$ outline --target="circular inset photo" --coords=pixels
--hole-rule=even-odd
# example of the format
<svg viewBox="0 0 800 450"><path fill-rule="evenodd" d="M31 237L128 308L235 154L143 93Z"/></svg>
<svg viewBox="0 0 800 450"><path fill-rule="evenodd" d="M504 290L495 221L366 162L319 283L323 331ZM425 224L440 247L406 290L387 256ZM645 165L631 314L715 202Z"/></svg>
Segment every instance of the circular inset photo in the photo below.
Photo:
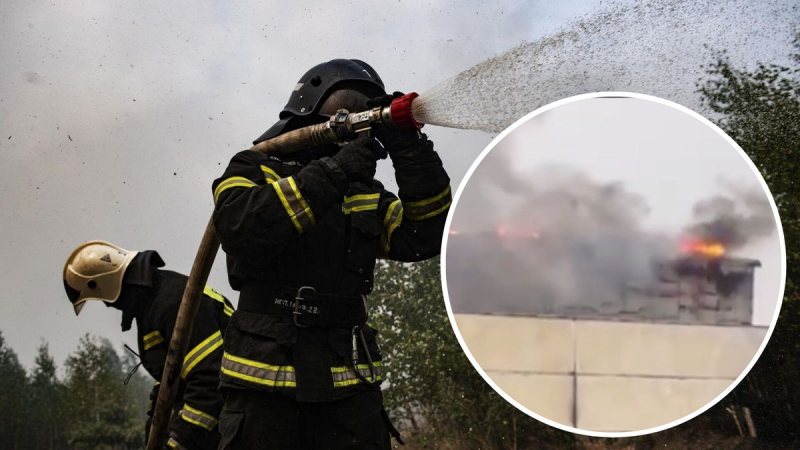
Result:
<svg viewBox="0 0 800 450"><path fill-rule="evenodd" d="M777 319L785 278L785 249L777 209L761 175L739 146L709 121L683 107L659 98L627 93L599 93L562 100L529 114L499 135L473 165L458 192L449 219L442 260L442 276L451 322L467 355L488 383L519 409L556 427L594 436L629 436L655 432L684 422L706 410L732 390L759 357Z"/></svg>

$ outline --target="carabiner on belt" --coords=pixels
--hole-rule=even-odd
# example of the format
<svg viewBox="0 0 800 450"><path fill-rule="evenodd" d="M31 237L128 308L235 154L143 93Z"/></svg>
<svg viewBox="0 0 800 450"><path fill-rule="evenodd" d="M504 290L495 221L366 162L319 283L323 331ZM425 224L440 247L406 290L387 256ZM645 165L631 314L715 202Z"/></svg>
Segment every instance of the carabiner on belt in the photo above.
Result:
<svg viewBox="0 0 800 450"><path fill-rule="evenodd" d="M373 387L379 386L380 382L374 363L370 354L364 334L361 326L354 326L352 330L352 359L353 369L357 378L368 386ZM368 366L370 373L370 379L367 379L360 371L358 367L358 345L359 339L367 357Z"/></svg>

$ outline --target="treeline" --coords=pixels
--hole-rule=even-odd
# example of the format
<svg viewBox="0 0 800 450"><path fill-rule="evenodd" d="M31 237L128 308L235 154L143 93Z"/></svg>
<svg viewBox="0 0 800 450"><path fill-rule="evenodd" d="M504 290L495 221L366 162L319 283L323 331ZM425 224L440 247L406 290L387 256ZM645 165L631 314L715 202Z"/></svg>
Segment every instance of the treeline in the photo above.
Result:
<svg viewBox="0 0 800 450"><path fill-rule="evenodd" d="M59 376L57 367L44 342L40 347L32 369L29 373L19 362L16 353L8 347L0 333L0 448L11 450L80 450L87 449L112 450L143 449L145 437L144 426L149 393L152 383L148 376L138 373L132 376L128 384L123 384L126 376L138 361L131 355L118 356L108 340L86 336L82 338L77 349L65 361L63 378Z"/></svg>

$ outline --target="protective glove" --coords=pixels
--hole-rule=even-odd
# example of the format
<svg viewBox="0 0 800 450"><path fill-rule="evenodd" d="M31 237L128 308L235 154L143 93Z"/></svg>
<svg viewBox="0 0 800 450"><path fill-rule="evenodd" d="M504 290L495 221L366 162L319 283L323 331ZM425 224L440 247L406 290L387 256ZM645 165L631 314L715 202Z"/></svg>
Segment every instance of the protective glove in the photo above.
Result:
<svg viewBox="0 0 800 450"><path fill-rule="evenodd" d="M372 138L363 137L352 141L346 144L331 158L342 170L351 182L365 181L374 178L377 166L376 160L386 158L386 152L379 142Z"/></svg>
<svg viewBox="0 0 800 450"><path fill-rule="evenodd" d="M389 128L382 125L378 124L372 127L372 135L381 142L388 152L390 156L394 159L396 153L412 148L424 143L423 136L416 130L401 130ZM389 106L395 98L403 97L404 93L395 91L393 94L388 94L370 99L366 103L369 108Z"/></svg>

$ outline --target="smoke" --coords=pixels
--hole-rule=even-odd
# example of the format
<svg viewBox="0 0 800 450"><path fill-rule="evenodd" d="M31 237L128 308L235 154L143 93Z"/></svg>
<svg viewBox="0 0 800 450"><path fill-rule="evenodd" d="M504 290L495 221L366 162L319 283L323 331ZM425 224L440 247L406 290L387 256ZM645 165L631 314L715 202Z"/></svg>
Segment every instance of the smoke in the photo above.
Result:
<svg viewBox="0 0 800 450"><path fill-rule="evenodd" d="M727 191L726 195L719 195L697 202L693 208L693 215L696 222L687 228L686 234L703 241L721 243L730 251L738 250L753 242L770 236L775 230L775 225L770 204L761 190L756 188L741 188L734 185L730 182L722 182Z"/></svg>
<svg viewBox="0 0 800 450"><path fill-rule="evenodd" d="M655 280L654 263L679 257L680 240L690 233L695 238L714 239L736 250L755 240L771 235L775 230L775 223L765 195L760 189L742 189L728 185L725 194L698 201L692 208L694 222L673 233L657 233L643 226L651 208L642 196L628 189L623 182L602 182L577 169L562 165L541 165L524 173L518 172L502 152L490 153L477 169L461 196L451 226L459 233L448 241L447 277L449 297L456 312L557 313L601 310L605 307L616 308L627 286L650 286ZM498 225L502 227L502 236L498 235Z"/></svg>

